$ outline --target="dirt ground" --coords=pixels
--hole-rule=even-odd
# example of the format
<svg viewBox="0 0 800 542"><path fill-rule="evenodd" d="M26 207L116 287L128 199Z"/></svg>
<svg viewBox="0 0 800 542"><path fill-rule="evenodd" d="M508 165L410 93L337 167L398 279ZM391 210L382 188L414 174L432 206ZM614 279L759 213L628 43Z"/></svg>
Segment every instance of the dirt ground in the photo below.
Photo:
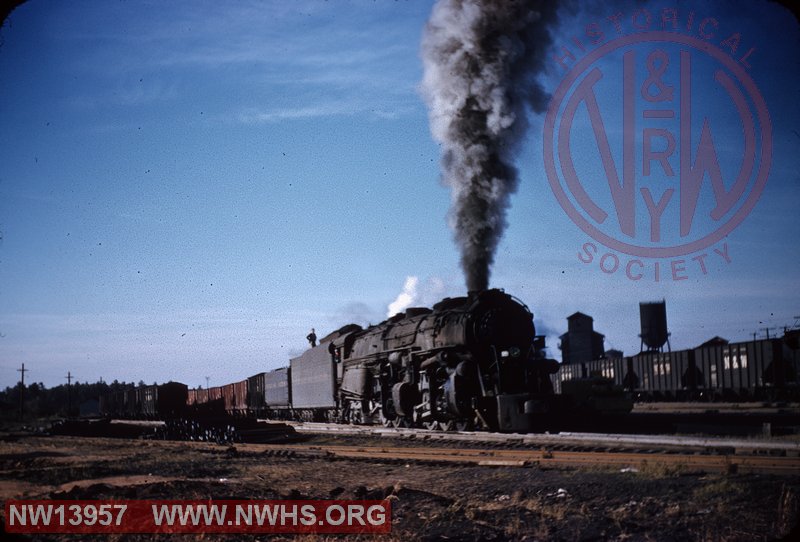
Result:
<svg viewBox="0 0 800 542"><path fill-rule="evenodd" d="M332 499L390 499L392 503L392 533L381 538L387 540L743 540L799 540L798 507L800 500L800 476L722 475L697 472L673 472L657 463L636 473L598 468L589 470L418 464L397 462L333 460L321 458L299 459L269 456L255 444L232 447L200 443L72 437L0 435L0 498L137 499ZM214 535L164 535L162 540L261 539L311 540L306 536L218 537ZM16 540L84 540L82 535L50 535ZM114 540L150 540L153 535L114 535ZM11 539L10 535L0 533L0 538Z"/></svg>

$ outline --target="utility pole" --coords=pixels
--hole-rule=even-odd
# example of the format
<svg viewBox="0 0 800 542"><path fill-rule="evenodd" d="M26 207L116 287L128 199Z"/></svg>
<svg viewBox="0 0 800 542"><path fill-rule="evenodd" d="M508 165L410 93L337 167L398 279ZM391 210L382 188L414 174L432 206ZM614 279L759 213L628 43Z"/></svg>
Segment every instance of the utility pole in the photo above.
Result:
<svg viewBox="0 0 800 542"><path fill-rule="evenodd" d="M25 392L24 376L25 372L29 372L25 368L24 363L22 363L21 369L16 370L21 373L20 401L20 420L22 420L24 415L24 390Z"/></svg>
<svg viewBox="0 0 800 542"><path fill-rule="evenodd" d="M205 377L206 383L206 389L210 388L209 387L209 380L210 380L208 376Z"/></svg>
<svg viewBox="0 0 800 542"><path fill-rule="evenodd" d="M70 372L68 370L68 375L64 378L66 378L68 382L68 386L67 390L68 394L68 400L67 417L68 419L71 415L71 381L72 377Z"/></svg>

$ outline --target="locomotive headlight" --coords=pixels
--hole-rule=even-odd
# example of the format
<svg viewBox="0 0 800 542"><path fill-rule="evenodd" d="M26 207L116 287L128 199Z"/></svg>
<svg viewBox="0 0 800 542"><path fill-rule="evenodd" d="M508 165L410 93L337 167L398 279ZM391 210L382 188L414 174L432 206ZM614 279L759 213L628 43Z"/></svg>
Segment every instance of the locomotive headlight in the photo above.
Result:
<svg viewBox="0 0 800 542"><path fill-rule="evenodd" d="M519 348L515 347L512 347L508 350L504 350L500 352L500 357L502 358L506 358L510 357L514 358L519 357L521 352Z"/></svg>

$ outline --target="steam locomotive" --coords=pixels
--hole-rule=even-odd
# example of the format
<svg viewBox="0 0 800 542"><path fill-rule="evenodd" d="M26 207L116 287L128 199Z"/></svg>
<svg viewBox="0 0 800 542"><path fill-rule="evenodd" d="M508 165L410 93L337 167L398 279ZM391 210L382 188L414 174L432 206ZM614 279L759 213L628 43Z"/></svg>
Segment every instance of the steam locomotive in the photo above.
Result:
<svg viewBox="0 0 800 542"><path fill-rule="evenodd" d="M557 372L560 364L544 355L544 337L536 337L532 313L521 301L495 288L439 301L433 308L411 308L367 329L352 323L332 332L285 367L222 386L195 389L176 383L137 388L100 398L102 415L128 417L178 417L176 404L183 404L182 415L218 414L343 423L370 424L380 423L392 427L421 427L446 430L484 430L514 432L542 431L551 428L565 411L575 411L588 404L595 413L609 406L627 413L633 404L609 387L612 382L590 382L581 391L593 401L580 401L576 397L554 394L551 375ZM168 412L162 413L160 405L168 405Z"/></svg>
<svg viewBox="0 0 800 542"><path fill-rule="evenodd" d="M355 423L382 423L388 426L415 426L463 430L475 428L519 432L535 430L546 420L546 415L557 408L550 375L558 370L558 362L543 358L543 339L536 339L532 314L523 303L500 290L492 289L440 301L432 308L411 308L365 330L351 324L323 338L319 344L291 362L294 409L321 408L312 401L324 389L338 389L338 397L321 407L337 407L340 421Z"/></svg>

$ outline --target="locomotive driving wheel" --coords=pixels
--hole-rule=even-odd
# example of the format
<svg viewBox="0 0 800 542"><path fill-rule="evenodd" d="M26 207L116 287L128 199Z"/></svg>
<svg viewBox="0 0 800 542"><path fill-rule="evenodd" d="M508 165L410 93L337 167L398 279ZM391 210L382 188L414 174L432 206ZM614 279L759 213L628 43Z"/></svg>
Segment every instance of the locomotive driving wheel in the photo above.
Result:
<svg viewBox="0 0 800 542"><path fill-rule="evenodd" d="M469 419L460 419L455 421L455 430L460 432L467 431L472 431L474 428L474 424L473 420Z"/></svg>
<svg viewBox="0 0 800 542"><path fill-rule="evenodd" d="M383 426L388 427L397 427L397 424L399 417L396 411L395 412L394 404L391 398L388 398L385 404L385 408L379 405L379 418Z"/></svg>
<svg viewBox="0 0 800 542"><path fill-rule="evenodd" d="M372 425L379 420L383 423L383 414L380 403L371 399L369 400L363 400L361 404L362 410L362 415L363 423L367 425Z"/></svg>
<svg viewBox="0 0 800 542"><path fill-rule="evenodd" d="M412 427L413 425L406 416L398 416L393 422L393 426L397 428L405 428Z"/></svg>
<svg viewBox="0 0 800 542"><path fill-rule="evenodd" d="M391 415L392 413L385 413L383 409L380 409L380 413L379 418L382 425L389 428L393 427L397 427L398 417L396 414L393 416Z"/></svg>
<svg viewBox="0 0 800 542"><path fill-rule="evenodd" d="M421 410L430 406L430 391L426 389L422 391L421 398L421 404L415 407L415 421L420 424L423 428L431 430L437 430L439 427L439 422L435 419L433 410L429 411L423 415L424 411Z"/></svg>
<svg viewBox="0 0 800 542"><path fill-rule="evenodd" d="M455 431L456 429L456 420L446 420L448 421L443 421L439 422L439 429L443 431L449 431L447 432Z"/></svg>

